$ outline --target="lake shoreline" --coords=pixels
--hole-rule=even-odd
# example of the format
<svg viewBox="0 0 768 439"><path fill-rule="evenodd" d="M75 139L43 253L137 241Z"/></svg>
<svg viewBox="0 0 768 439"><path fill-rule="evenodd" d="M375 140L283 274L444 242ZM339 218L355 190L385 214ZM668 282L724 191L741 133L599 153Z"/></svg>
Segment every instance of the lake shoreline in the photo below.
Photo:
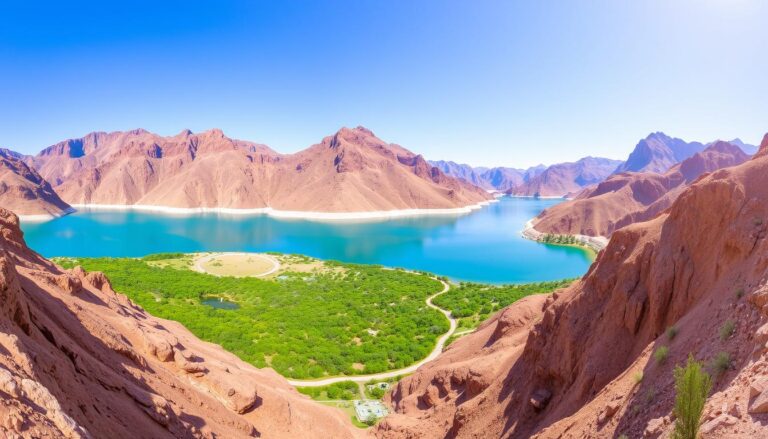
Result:
<svg viewBox="0 0 768 439"><path fill-rule="evenodd" d="M210 213L237 216L255 216L264 215L279 219L287 219L336 222L353 221L372 221L393 219L409 217L426 216L460 215L467 214L496 202L498 198L459 208L427 209L405 209L381 211L339 212L295 211L277 210L270 207L247 209L198 207L200 208L184 208L156 205L147 205L135 204L131 205L83 204L73 204L73 208L85 210L126 211L138 211L180 216L191 216Z"/></svg>
<svg viewBox="0 0 768 439"><path fill-rule="evenodd" d="M607 246L609 239L606 237L601 236L595 237L585 235L573 234L574 235L564 234L561 236L571 236L575 238L576 242L572 244L556 243L546 243L549 244L561 246L575 247L587 250L595 255ZM533 218L526 222L525 226L521 233L524 238L543 243L542 239L546 234L535 229L533 225L534 218Z"/></svg>

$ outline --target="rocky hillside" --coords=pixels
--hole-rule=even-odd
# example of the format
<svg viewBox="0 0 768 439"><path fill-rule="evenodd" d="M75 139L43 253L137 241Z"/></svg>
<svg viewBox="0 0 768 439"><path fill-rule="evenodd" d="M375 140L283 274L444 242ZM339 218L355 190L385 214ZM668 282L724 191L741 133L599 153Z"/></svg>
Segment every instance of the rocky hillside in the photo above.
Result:
<svg viewBox="0 0 768 439"><path fill-rule="evenodd" d="M697 142L687 142L678 138L673 138L661 132L656 132L641 140L630 154L627 160L616 169L614 173L620 173L629 171L638 172L647 172L664 173L673 166L700 151L706 148L704 144Z"/></svg>
<svg viewBox="0 0 768 439"><path fill-rule="evenodd" d="M384 438L505 437L577 438L586 437L668 437L673 427L674 368L690 355L704 363L714 382L704 410L703 434L709 438L768 437L768 221L768 134L752 161L713 172L690 185L665 213L648 222L635 224L616 231L587 274L572 285L548 297L531 297L504 309L474 333L454 343L439 358L400 382L389 397L396 413L381 422L376 433Z"/></svg>
<svg viewBox="0 0 768 439"><path fill-rule="evenodd" d="M18 215L33 218L47 218L60 216L70 211L70 206L59 198L49 183L45 180L32 168L25 163L22 156L10 150L0 148L0 206L13 211Z"/></svg>
<svg viewBox="0 0 768 439"><path fill-rule="evenodd" d="M563 197L574 195L587 186L600 182L611 174L621 162L616 160L592 157L585 157L575 162L563 163L550 166L543 171L526 182L507 191L508 194L518 196Z"/></svg>
<svg viewBox="0 0 768 439"><path fill-rule="evenodd" d="M397 145L385 143L365 128L344 128L316 145L292 155L281 155L263 145L228 138L219 129L196 134L186 131L171 137L163 137L143 130L109 133L93 133L79 139L71 139L49 147L30 161L53 186L60 196L71 204L148 205L188 208L208 207L246 209L270 207L279 210L337 212L372 211L417 208L454 208L472 205L490 198L485 192L471 185L449 177L430 165L421 157Z"/></svg>
<svg viewBox="0 0 768 439"><path fill-rule="evenodd" d="M750 157L737 146L727 142L716 142L703 151L695 154L663 174L648 172L637 173L630 172L614 175L594 186L586 189L573 200L564 202L543 211L532 223L536 231L544 233L595 236L609 236L617 229L636 222L649 220L668 208L690 183L694 181L702 174L742 163Z"/></svg>
<svg viewBox="0 0 768 439"><path fill-rule="evenodd" d="M26 248L16 215L0 207L0 401L0 437L22 437L79 438L215 438L278 437L351 438L361 435L345 414L313 402L293 389L283 378L270 369L256 369L214 345L200 341L179 324L152 317L125 297L114 292L102 273L85 273L81 268L65 271Z"/></svg>

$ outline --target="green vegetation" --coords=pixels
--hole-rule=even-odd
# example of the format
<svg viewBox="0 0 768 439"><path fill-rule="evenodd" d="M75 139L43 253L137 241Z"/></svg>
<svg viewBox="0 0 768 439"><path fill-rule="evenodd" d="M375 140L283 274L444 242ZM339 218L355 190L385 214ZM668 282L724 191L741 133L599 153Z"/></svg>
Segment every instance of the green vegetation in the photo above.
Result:
<svg viewBox="0 0 768 439"><path fill-rule="evenodd" d="M702 365L689 356L685 367L676 367L674 372L675 380L676 397L674 411L676 417L675 426L672 437L676 439L697 439L703 410L708 395L711 388L711 377L703 370Z"/></svg>
<svg viewBox="0 0 768 439"><path fill-rule="evenodd" d="M732 336L735 330L735 322L729 318L723 325L720 330L720 337L722 341L725 341Z"/></svg>
<svg viewBox="0 0 768 439"><path fill-rule="evenodd" d="M633 376L633 380L635 384L636 385L640 384L643 380L644 376L644 372L642 371L637 371Z"/></svg>
<svg viewBox="0 0 768 439"><path fill-rule="evenodd" d="M448 322L442 314L426 306L425 299L443 288L439 282L429 277L398 270L386 270L379 267L308 260L314 264L326 267L308 272L286 271L273 279L217 277L192 271L187 263L170 264L168 257L186 261L189 255L166 255L137 258L105 258L59 259L60 264L70 267L78 264L88 271L102 271L110 278L116 291L126 294L153 315L180 322L201 339L216 343L258 367L270 367L290 378L315 378L324 376L365 374L405 367L427 356L434 347L439 336L448 330ZM216 309L200 303L203 297L219 297L235 303L240 307L233 310ZM506 298L500 304L508 303Z"/></svg>
<svg viewBox="0 0 768 439"><path fill-rule="evenodd" d="M371 380L365 384L364 389L365 397L369 399L382 399L385 394L399 381L405 376L397 376L397 377L385 379L386 380ZM386 383L389 385L389 389L385 390L378 386L376 386L381 383Z"/></svg>
<svg viewBox="0 0 768 439"><path fill-rule="evenodd" d="M336 383L321 387L296 387L299 392L309 396L315 400L352 400L361 398L358 385L354 382L350 381L343 381L345 382Z"/></svg>
<svg viewBox="0 0 768 439"><path fill-rule="evenodd" d="M573 245L577 245L578 243L575 236L571 235L549 234L545 234L541 237L540 241L545 243L554 244Z"/></svg>
<svg viewBox="0 0 768 439"><path fill-rule="evenodd" d="M433 300L433 304L450 311L454 317L459 319L457 331L473 329L490 316L490 314L528 295L548 293L559 288L569 285L573 280L568 280L523 284L514 284L501 286L473 283L463 283Z"/></svg>
<svg viewBox="0 0 768 439"><path fill-rule="evenodd" d="M731 366L731 358L729 353L725 352L720 352L712 359L710 367L714 375L718 377L727 371Z"/></svg>
<svg viewBox="0 0 768 439"><path fill-rule="evenodd" d="M663 364L667 359L669 355L669 348L666 346L660 346L654 353L654 358L658 365L659 364Z"/></svg>
<svg viewBox="0 0 768 439"><path fill-rule="evenodd" d="M672 341L677 335L679 331L678 331L677 327L673 326L670 326L666 331L666 335L669 341Z"/></svg>

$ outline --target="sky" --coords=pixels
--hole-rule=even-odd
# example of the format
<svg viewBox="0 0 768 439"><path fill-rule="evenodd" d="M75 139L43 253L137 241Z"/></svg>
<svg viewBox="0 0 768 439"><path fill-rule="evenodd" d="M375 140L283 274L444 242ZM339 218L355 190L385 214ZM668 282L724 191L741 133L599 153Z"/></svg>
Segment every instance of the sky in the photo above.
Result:
<svg viewBox="0 0 768 439"><path fill-rule="evenodd" d="M625 158L639 139L657 130L688 140L735 139L757 144L768 129L768 2L757 0L602 0L571 2L550 0L510 1L355 0L297 1L82 1L29 1L0 2L0 146L32 154L51 144L91 132L144 128L163 135L220 127L228 136L267 144L281 152L293 152L308 147L343 126L365 125L385 141L397 143L430 159L445 159L477 165L522 167L575 160L585 155Z"/></svg>

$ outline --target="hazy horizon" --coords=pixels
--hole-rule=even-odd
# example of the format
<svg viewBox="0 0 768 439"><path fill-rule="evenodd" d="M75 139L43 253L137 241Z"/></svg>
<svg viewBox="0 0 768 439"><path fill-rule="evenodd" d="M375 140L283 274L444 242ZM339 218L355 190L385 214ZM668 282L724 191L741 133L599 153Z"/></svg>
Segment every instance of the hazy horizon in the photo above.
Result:
<svg viewBox="0 0 768 439"><path fill-rule="evenodd" d="M210 6L202 2L165 2L159 5L144 1L121 5L85 1L2 5L0 18L0 145L29 155L59 141L97 131L119 131L140 128L170 136L186 128L198 132L217 126L230 137L264 143L285 154L304 149L343 126L365 125L386 142L397 143L432 160L447 160L479 166L525 167L576 160L587 155L624 160L638 141L656 130L687 141L740 140L757 145L768 127L765 106L768 90L762 85L768 71L768 29L762 24L768 5L756 0L733 0L617 2L605 0L590 4L465 2L304 2L300 4L233 1Z"/></svg>

